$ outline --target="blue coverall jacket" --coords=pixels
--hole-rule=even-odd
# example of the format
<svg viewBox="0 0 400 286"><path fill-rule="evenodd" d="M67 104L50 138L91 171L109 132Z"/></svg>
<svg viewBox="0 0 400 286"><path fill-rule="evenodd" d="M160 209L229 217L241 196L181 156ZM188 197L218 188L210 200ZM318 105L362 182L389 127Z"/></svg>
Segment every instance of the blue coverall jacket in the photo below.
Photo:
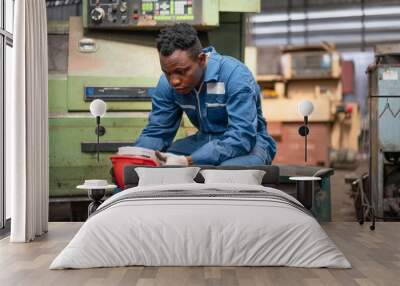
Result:
<svg viewBox="0 0 400 286"><path fill-rule="evenodd" d="M212 46L203 50L209 56L202 86L198 92L194 90L189 94L181 95L172 88L164 75L161 76L152 99L152 108L148 124L134 144L136 146L165 151L173 151L169 149L180 125L183 111L198 131L195 137L203 142L193 152L184 155L192 155L193 163L199 165L207 164L218 165L227 160L249 154L257 148L257 153L265 158L265 164L270 164L276 152L276 143L267 132L267 124L263 116L262 111L259 87L248 68L235 58L218 54Z"/></svg>

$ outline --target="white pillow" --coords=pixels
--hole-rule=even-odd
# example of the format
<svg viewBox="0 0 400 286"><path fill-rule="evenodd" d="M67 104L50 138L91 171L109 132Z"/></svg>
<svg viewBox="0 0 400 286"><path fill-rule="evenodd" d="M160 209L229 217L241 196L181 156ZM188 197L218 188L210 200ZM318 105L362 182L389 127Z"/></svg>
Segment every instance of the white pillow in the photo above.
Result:
<svg viewBox="0 0 400 286"><path fill-rule="evenodd" d="M265 171L259 170L220 170L211 169L207 170L203 170L200 172L204 178L206 183L231 183L242 184L257 185L261 185L264 174L265 176Z"/></svg>
<svg viewBox="0 0 400 286"><path fill-rule="evenodd" d="M138 175L139 179L138 186L161 185L170 184L174 184L195 183L194 179L201 168L195 167L169 168L148 168L138 167L134 169Z"/></svg>

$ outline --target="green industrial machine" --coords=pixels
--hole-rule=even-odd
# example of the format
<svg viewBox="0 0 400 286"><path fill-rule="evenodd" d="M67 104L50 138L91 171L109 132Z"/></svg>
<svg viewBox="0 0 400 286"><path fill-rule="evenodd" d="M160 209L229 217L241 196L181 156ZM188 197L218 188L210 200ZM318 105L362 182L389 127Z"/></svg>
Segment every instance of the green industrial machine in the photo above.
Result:
<svg viewBox="0 0 400 286"><path fill-rule="evenodd" d="M159 29L177 22L186 22L196 27L199 31L199 36L204 46L212 45L221 53L243 59L245 38L245 12L258 12L260 8L260 0L239 0L235 1L223 0L173 0L169 1L147 0L84 0L82 4L82 17L71 17L64 25L68 40L65 72L49 73L50 198L51 202L68 202L83 199L87 192L77 190L75 186L87 179L94 178L112 180L109 172L112 165L109 157L116 152L118 147L133 143L147 122L151 104L150 97L161 74L155 42ZM89 112L90 102L97 97L107 102L108 110L101 123L107 130L100 140L100 162L96 160L96 147L95 120ZM177 137L186 136L191 130L187 120L183 120ZM52 21L49 25L49 30L58 28L59 23ZM58 53L50 53L51 57L56 57Z"/></svg>

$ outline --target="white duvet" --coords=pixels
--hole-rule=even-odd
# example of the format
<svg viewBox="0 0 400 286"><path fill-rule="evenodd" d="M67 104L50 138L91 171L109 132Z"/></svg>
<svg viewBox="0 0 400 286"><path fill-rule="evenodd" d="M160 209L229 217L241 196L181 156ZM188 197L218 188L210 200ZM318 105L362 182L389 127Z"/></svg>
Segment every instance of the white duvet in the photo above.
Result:
<svg viewBox="0 0 400 286"><path fill-rule="evenodd" d="M350 268L350 264L313 217L295 207L278 200L265 200L261 198L231 197L197 197L147 198L117 201L137 192L155 191L182 190L205 192L209 189L221 191L261 190L273 195L278 195L299 204L294 198L276 189L251 185L225 184L180 184L178 185L152 186L131 188L111 197L100 206L98 213L89 218L72 240L51 264L50 269L108 267L135 265L158 266L279 266Z"/></svg>

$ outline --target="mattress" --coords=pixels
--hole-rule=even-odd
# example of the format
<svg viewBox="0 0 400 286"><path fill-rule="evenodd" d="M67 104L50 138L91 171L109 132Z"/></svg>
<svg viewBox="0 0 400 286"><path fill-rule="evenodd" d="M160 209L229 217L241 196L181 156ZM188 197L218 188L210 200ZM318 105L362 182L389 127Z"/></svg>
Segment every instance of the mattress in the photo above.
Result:
<svg viewBox="0 0 400 286"><path fill-rule="evenodd" d="M343 254L330 239L313 216L294 198L276 189L253 185L227 184L200 184L194 183L157 186L141 186L126 190L107 199L84 224L72 240L50 265L50 269L109 267L140 265L149 266L277 266L351 268L350 264Z"/></svg>

